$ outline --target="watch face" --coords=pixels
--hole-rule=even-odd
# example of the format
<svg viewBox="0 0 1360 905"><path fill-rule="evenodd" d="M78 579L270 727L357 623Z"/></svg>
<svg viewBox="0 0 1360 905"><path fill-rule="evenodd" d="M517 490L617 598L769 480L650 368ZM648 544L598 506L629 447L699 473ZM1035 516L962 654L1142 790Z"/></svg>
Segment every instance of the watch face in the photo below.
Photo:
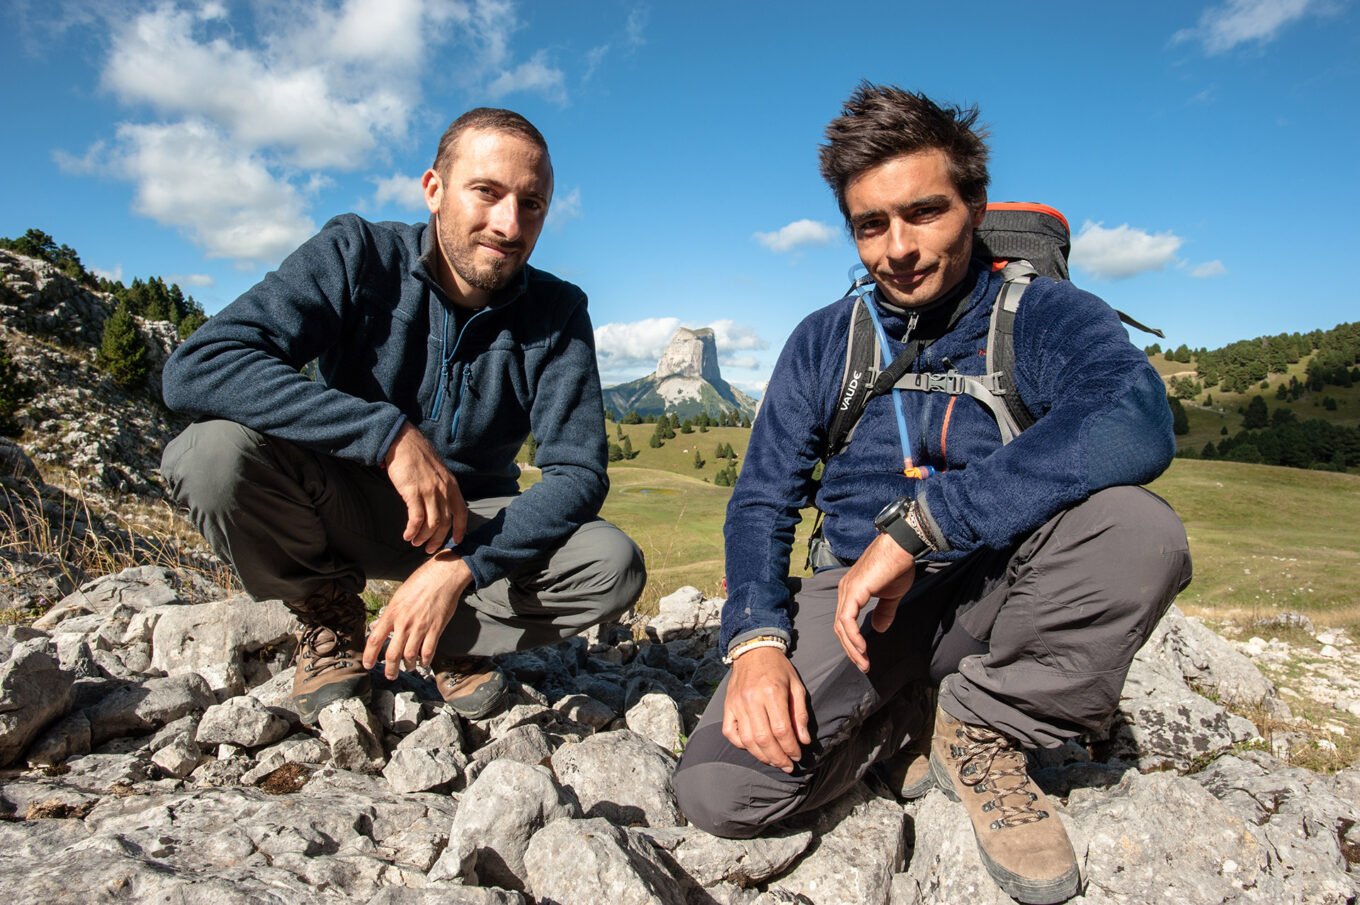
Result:
<svg viewBox="0 0 1360 905"><path fill-rule="evenodd" d="M909 504L905 498L899 498L886 505L874 519L874 526L881 531L890 523L900 517L902 513Z"/></svg>

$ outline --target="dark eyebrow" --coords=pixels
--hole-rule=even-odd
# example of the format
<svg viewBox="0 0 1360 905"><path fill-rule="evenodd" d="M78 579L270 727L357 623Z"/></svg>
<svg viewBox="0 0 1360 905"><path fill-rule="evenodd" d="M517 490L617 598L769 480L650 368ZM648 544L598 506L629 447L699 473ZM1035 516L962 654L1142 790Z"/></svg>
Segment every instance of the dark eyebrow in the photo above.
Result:
<svg viewBox="0 0 1360 905"><path fill-rule="evenodd" d="M950 196L943 194L935 194L912 199L904 204L895 206L894 210L908 216L920 208L950 203ZM887 211L883 209L875 208L858 213L851 218L851 227L856 227L868 220L886 215Z"/></svg>
<svg viewBox="0 0 1360 905"><path fill-rule="evenodd" d="M465 181L465 185L469 186L479 184L490 186L502 192L507 193L512 191L511 187L496 179L484 176L473 176ZM548 196L536 191L526 192L523 197L540 202L546 202Z"/></svg>

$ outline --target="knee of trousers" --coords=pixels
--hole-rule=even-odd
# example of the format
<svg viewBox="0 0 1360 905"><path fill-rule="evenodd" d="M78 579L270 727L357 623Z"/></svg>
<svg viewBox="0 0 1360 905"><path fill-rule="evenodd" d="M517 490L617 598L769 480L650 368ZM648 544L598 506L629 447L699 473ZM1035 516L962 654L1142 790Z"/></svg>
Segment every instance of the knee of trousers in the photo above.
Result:
<svg viewBox="0 0 1360 905"><path fill-rule="evenodd" d="M1101 490L1065 515L1063 530L1072 530L1085 535L1081 542L1087 563L1103 572L1117 563L1117 572L1141 577L1135 588L1128 589L1132 598L1148 597L1148 603L1167 603L1188 584L1191 576L1187 536L1183 524L1172 508L1157 496L1140 487L1121 486Z"/></svg>
<svg viewBox="0 0 1360 905"><path fill-rule="evenodd" d="M738 764L702 758L688 748L672 779L678 805L690 824L712 835L724 838L752 838L766 828L774 818L770 808L762 808L748 804L754 786L760 785L760 777Z"/></svg>
<svg viewBox="0 0 1360 905"><path fill-rule="evenodd" d="M234 508L244 462L258 455L263 436L237 423L224 420L210 420L193 424L170 442L163 453L160 470L176 502L198 512L225 511Z"/></svg>
<svg viewBox="0 0 1360 905"><path fill-rule="evenodd" d="M647 574L642 550L623 532L610 524L609 530L597 530L592 540L593 561L590 567L591 577L586 586L595 589L588 601L594 611L592 621L602 621L620 615L634 604L640 596L646 583Z"/></svg>

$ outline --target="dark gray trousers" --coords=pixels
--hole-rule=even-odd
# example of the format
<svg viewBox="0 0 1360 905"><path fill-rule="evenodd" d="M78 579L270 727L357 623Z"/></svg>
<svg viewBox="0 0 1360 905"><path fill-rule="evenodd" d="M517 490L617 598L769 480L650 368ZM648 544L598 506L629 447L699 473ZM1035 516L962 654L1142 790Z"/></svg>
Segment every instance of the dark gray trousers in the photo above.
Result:
<svg viewBox="0 0 1360 905"><path fill-rule="evenodd" d="M979 551L945 568L921 568L887 632L878 633L863 619L870 670L862 674L846 657L833 632L838 582L847 569L829 569L801 582L793 596L795 642L790 655L809 694L811 743L790 775L760 762L725 740L721 731L727 681L721 683L686 747L673 782L683 810L692 823L718 836L751 837L773 822L822 805L847 791L875 762L896 752L915 732L930 731L930 720L921 720L911 689L927 682L939 685L939 707L964 722L988 726L1033 747L1051 747L1101 725L1115 710L1129 665L1177 593L1190 582L1191 569L1185 531L1175 513L1161 499L1139 487L1107 488L1050 520L1011 551Z"/></svg>
<svg viewBox="0 0 1360 905"><path fill-rule="evenodd" d="M332 583L357 594L369 578L403 580L429 557L401 538L408 518L405 505L382 470L328 456L259 433L232 422L219 420L195 423L166 447L161 468L176 501L188 508L192 521L220 557L232 565L248 593L259 599L300 600ZM557 549L547 550L506 577L467 592L440 640L442 655L490 655L554 643L622 613L636 601L647 579L641 551L624 533L599 519L584 524ZM469 532L495 516L513 497L469 500Z"/></svg>

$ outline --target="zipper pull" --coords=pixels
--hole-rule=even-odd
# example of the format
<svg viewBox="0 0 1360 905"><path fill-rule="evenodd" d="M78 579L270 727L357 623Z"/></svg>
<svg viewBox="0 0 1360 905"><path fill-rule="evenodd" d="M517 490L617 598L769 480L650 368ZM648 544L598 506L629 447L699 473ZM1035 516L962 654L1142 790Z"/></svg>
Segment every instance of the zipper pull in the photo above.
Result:
<svg viewBox="0 0 1360 905"><path fill-rule="evenodd" d="M911 311L906 329L902 337L901 342L905 344L909 339L917 326L919 318L919 311Z"/></svg>

